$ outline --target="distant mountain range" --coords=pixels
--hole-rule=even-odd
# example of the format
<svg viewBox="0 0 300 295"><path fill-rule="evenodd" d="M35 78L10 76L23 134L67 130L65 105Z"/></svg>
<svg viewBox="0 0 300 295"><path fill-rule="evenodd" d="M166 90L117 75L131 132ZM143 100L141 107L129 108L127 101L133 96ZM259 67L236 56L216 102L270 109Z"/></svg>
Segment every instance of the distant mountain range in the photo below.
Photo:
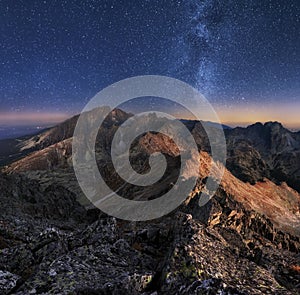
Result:
<svg viewBox="0 0 300 295"><path fill-rule="evenodd" d="M300 132L292 132L285 128L279 122L269 122L264 124L257 123L244 128L239 127L231 128L222 124L226 137L228 154L227 167L235 176L244 181L247 181L253 184L266 178L268 178L277 183L286 182L293 188L300 192ZM71 156L71 143L78 116L74 116L66 121L51 128L42 131L32 136L24 136L19 138L13 139L0 140L0 166L9 165L8 171L14 171L19 172L31 170L43 170L56 167L65 166ZM200 149L209 153L210 148L208 139L200 122L187 120L181 120L190 130L193 134ZM112 136L112 127L121 124L132 115L117 109L107 120L108 124L102 128L105 137ZM205 122L205 124L211 128L221 128L217 123Z"/></svg>
<svg viewBox="0 0 300 295"><path fill-rule="evenodd" d="M269 122L264 124L257 123L246 128L236 128L232 129L226 126L222 126L226 135L228 157L227 159L228 179L224 178L224 182L228 182L228 190L233 190L237 194L235 198L240 198L239 190L231 185L236 181L247 193L242 198L247 202L256 195L260 194L263 186L265 186L265 196L269 194L274 197L278 194L278 203L287 194L291 195L289 211L299 212L298 202L300 187L300 132L292 132L286 129L278 122ZM63 170L72 171L72 137L79 116L75 116L54 127L41 132L33 136L28 136L12 140L0 141L0 164L7 166L2 170L8 173L27 173L37 171L54 171ZM97 145L98 158L102 158L98 165L105 167L108 180L117 176L110 171L114 170L109 156L110 150L110 143L117 127L133 115L118 109L112 112L99 131ZM165 144L165 138L150 132L139 139L139 145L144 148L133 149L137 153L132 156L138 164L141 159L146 159L151 152L163 150L164 154L174 157L176 148L169 144ZM209 141L201 122L197 121L182 120L193 135L201 152L210 154ZM291 230L298 230L297 222L292 222L288 219L279 221L279 215L272 218L291 227ZM254 198L252 207L262 211L264 215L268 209L261 202L261 208L256 208L255 199ZM220 130L220 125L206 122L209 128ZM124 193L140 196L138 191L132 192L132 188L127 188ZM90 118L97 116L97 109L90 112ZM119 182L114 180L114 185L123 183L119 178ZM157 194L162 190L160 186L157 190ZM278 208L283 204L277 204ZM286 210L283 205L282 211ZM232 178L232 182L227 180Z"/></svg>
<svg viewBox="0 0 300 295"><path fill-rule="evenodd" d="M47 129L48 127L43 125L41 126L35 125L25 126L27 125L17 126L2 126L4 125L0 126L0 140L7 139L11 139L24 136L33 135L38 133L42 131L41 130Z"/></svg>

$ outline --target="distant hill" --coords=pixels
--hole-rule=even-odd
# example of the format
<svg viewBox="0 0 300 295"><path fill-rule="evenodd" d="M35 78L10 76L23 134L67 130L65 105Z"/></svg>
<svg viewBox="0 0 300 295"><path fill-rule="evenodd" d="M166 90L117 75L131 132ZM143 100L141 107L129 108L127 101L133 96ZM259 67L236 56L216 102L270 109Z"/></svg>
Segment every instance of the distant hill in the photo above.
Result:
<svg viewBox="0 0 300 295"><path fill-rule="evenodd" d="M0 126L0 140L7 139L12 139L20 137L25 136L36 134L47 128L46 126Z"/></svg>
<svg viewBox="0 0 300 295"><path fill-rule="evenodd" d="M277 183L286 182L293 188L300 192L300 132L293 132L285 128L279 122L269 122L264 124L258 123L249 126L245 128L240 127L234 128L222 125L227 141L227 167L235 176L244 181L247 181L253 184L266 178L269 178ZM62 123L32 136L26 136L15 139L0 140L0 166L8 165L14 163L7 169L11 171L37 170L39 169L44 170L50 167L65 166L71 155L71 143L78 116L75 116ZM200 149L210 153L210 145L202 124L203 123L210 128L217 130L220 128L220 124L209 122L203 122L187 120L181 120L191 131ZM127 120L133 114L128 114L121 110L116 110L106 121L107 125L103 127L102 131L105 138L108 134L113 135L111 131L113 126L117 126ZM97 115L97 110L93 110L90 114ZM27 159L22 159L27 155Z"/></svg>

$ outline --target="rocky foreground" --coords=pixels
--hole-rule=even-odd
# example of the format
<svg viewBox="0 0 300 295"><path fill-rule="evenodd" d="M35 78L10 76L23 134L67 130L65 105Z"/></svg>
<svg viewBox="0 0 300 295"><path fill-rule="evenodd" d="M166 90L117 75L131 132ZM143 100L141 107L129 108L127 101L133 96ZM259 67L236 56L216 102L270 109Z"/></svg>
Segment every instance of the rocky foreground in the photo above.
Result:
<svg viewBox="0 0 300 295"><path fill-rule="evenodd" d="M175 212L166 217L152 222L136 223L122 221L106 216L96 209L87 210L78 203L74 194L59 186L42 187L38 182L26 179L22 176L7 176L1 175L0 180L1 193L0 232L0 294L232 294L300 294L300 255L297 254L300 244L299 238L277 230L267 218L251 210L246 210L244 206L227 195L220 189L215 197L206 206L199 209L197 202L197 193L192 197Z"/></svg>

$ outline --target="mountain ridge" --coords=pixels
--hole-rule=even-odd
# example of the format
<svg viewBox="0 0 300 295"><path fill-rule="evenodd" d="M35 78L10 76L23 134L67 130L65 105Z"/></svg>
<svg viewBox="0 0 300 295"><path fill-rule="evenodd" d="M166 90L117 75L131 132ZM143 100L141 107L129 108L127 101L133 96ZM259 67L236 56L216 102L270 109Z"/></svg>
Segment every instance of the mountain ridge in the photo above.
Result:
<svg viewBox="0 0 300 295"><path fill-rule="evenodd" d="M264 124L256 123L246 128L224 129L227 141L228 157L227 161L228 169L225 173L227 177L227 185L234 191L235 198L240 199L242 191L253 193L246 193L242 198L243 202L250 203L246 200L255 200L254 195L259 196L262 192L262 187L265 186L265 193L277 196L277 190L281 191L281 194L291 195L294 200L299 199L299 191L296 193L297 186L291 186L292 191L289 191L289 178L278 179L273 177L269 164L274 157L270 160L268 151L276 153L276 157L282 157L284 151L289 155L294 153L288 141L290 136L296 137L294 144L296 148L300 147L300 137L298 142L297 134L286 130L279 122L269 122ZM69 176L72 172L72 137L78 116L74 116L60 125L40 134L38 140L28 139L18 145L32 150L31 143L37 143L37 150L11 164L3 170L7 173L22 173L34 175L34 171L53 171L59 169L68 171ZM108 182L117 175L111 173L113 169L108 156L110 147L107 143L111 141L118 126L133 115L117 109L107 119L98 136L96 151L104 164ZM164 138L150 132L142 137L136 144L144 148L133 148L135 154L132 159L138 163L142 159L146 159L154 151L159 151L164 146L164 154L172 158L177 154L174 147ZM189 127L199 147L203 151L202 156L207 159L205 152L209 154L209 142L201 122L187 120L186 124L192 123ZM250 201L251 208L269 216L275 223L276 217L271 217L271 211L262 205L257 207L255 203ZM277 198L277 206L288 209L283 205L284 199ZM87 114L93 118L99 110L92 111ZM281 148L282 139L287 141L286 149ZM280 223L293 224L292 220L277 222L277 227ZM270 146L280 139L280 143L274 148ZM207 177L208 172L202 172L202 178ZM125 195L132 194L127 188L124 192ZM218 130L214 123L208 127ZM234 189L230 182L235 183L238 189ZM112 185L120 184L122 180L112 183ZM72 185L77 193L81 190ZM204 161L209 165L210 158ZM236 182L235 178L242 181L240 183ZM132 195L138 195L137 191ZM297 205L293 210L297 211ZM73 177L73 182L77 179ZM275 183L274 187L270 183ZM147 146L151 147L149 151Z"/></svg>

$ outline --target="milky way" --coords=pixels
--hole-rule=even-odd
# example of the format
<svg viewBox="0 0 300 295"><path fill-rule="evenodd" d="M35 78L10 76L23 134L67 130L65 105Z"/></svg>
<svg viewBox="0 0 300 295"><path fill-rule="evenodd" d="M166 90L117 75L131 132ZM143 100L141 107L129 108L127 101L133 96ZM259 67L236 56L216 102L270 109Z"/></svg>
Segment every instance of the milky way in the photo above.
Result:
<svg viewBox="0 0 300 295"><path fill-rule="evenodd" d="M258 103L262 101L280 101L299 100L300 62L299 54L300 44L299 1L220 1L208 0L206 1L188 1L187 8L188 21L186 31L181 39L186 55L183 59L183 67L189 71L189 79L212 100L217 100L229 105L233 103Z"/></svg>
<svg viewBox="0 0 300 295"><path fill-rule="evenodd" d="M107 85L130 76L150 74L166 75L181 79L193 85L206 95L209 100L225 107L230 107L238 104L245 107L250 104L258 105L263 102L278 104L288 102L299 102L300 61L299 16L300 3L296 0L279 1L241 0L167 1L163 0L141 1L102 1L98 0L76 1L37 1L5 0L0 2L1 19L0 74L0 110L6 112L19 112L28 111L77 113L90 98Z"/></svg>

